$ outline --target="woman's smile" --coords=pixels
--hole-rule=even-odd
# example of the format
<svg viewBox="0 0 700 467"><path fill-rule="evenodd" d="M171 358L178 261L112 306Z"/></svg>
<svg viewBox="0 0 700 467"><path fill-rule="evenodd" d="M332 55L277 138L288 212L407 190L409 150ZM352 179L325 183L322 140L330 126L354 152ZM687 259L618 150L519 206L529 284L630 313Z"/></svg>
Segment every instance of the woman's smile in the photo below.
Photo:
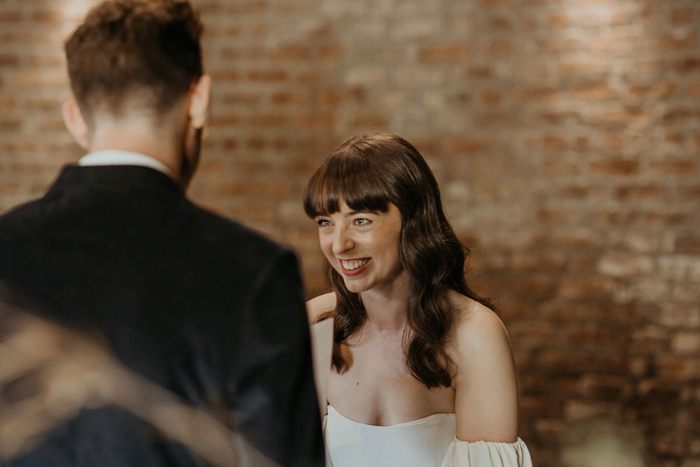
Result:
<svg viewBox="0 0 700 467"><path fill-rule="evenodd" d="M371 260L371 258L366 258L362 259L357 259L347 260L341 259L339 260L342 271L344 275L349 276L356 276L362 273L366 268L368 264Z"/></svg>

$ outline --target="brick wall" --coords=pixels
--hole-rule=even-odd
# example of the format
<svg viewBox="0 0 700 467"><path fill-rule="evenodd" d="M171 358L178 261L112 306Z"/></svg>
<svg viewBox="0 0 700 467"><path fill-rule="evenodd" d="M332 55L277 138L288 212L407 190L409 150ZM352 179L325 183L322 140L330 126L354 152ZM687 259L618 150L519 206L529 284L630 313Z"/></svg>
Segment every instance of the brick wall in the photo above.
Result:
<svg viewBox="0 0 700 467"><path fill-rule="evenodd" d="M608 465L645 465L684 467L700 466L700 1L684 0L198 0L206 27L206 67L215 79L213 129L191 194L197 201L228 216L239 218L297 249L301 257L310 296L324 291L325 263L318 248L313 224L305 218L299 200L306 181L328 150L361 130L378 129L399 133L422 150L441 183L448 213L457 231L473 250L471 282L497 300L511 336L520 374L521 432L539 466L606 465L589 452L615 457ZM0 3L0 211L41 194L62 165L81 155L61 126L59 104L68 94L59 43L91 0L5 0Z"/></svg>

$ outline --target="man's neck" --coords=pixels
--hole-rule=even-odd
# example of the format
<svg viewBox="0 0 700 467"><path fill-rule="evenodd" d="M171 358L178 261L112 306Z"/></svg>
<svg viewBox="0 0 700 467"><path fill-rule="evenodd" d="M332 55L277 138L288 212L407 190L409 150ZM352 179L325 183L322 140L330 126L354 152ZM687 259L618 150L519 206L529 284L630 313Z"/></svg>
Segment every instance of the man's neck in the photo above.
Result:
<svg viewBox="0 0 700 467"><path fill-rule="evenodd" d="M151 125L146 122L130 121L128 125L121 124L107 125L101 125L96 128L92 136L88 152L93 153L105 150L117 150L142 154L150 157L162 163L174 174L179 174L181 170L181 157L177 142L172 136L161 130L153 130Z"/></svg>

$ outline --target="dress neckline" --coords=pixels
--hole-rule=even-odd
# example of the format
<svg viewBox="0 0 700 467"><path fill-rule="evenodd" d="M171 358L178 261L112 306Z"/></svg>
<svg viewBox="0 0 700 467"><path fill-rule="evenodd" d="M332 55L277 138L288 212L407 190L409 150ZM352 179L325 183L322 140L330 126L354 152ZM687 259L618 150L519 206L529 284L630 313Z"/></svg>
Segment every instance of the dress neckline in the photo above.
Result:
<svg viewBox="0 0 700 467"><path fill-rule="evenodd" d="M331 410L341 418L351 423L372 429L383 429L413 426L423 424L438 418L451 419L455 417L455 413L436 413L419 419L391 425L374 425L358 422L343 415L329 403L328 405L328 410Z"/></svg>

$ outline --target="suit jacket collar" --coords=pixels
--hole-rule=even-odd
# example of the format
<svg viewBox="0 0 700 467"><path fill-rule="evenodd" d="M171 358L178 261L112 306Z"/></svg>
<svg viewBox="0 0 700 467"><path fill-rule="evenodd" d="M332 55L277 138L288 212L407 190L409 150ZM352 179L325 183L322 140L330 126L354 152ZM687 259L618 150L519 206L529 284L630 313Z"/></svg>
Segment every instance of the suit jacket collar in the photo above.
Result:
<svg viewBox="0 0 700 467"><path fill-rule="evenodd" d="M85 166L69 165L64 168L48 191L47 196L56 195L66 191L71 191L77 188L114 191L131 191L141 189L159 189L171 192L184 197L184 190L172 179L163 173L151 168L140 166Z"/></svg>

